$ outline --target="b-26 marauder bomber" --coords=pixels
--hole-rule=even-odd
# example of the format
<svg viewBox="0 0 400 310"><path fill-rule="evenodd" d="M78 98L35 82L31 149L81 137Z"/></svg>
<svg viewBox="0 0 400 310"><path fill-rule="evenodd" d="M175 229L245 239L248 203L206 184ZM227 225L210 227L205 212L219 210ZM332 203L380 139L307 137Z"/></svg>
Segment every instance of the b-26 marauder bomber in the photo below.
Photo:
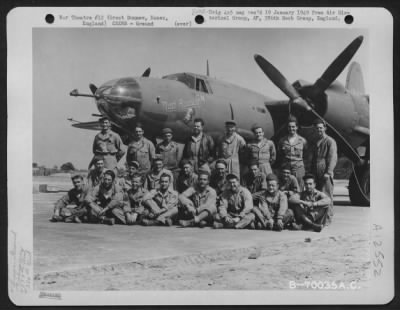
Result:
<svg viewBox="0 0 400 310"><path fill-rule="evenodd" d="M193 119L199 117L205 119L207 132L216 139L220 138L224 131L224 121L229 118L236 121L239 134L249 141L255 138L251 129L255 123L262 125L266 136L276 142L285 134L286 124L289 114L296 116L299 122L299 133L310 141L315 141L315 135L311 125L316 118L323 119L327 125L329 134L335 139L341 152L354 163L349 182L349 196L353 205L369 205L370 181L369 104L369 96L365 94L364 83L360 65L354 61L349 67L345 86L336 80L362 44L363 37L359 36L345 48L314 83L298 80L291 84L280 71L260 55L254 55L255 61L268 78L287 96L289 100L274 100L262 94L210 77L207 70L207 75L203 75L186 72L166 75L162 78L151 78L149 67L140 77L127 77L111 80L98 87L90 83L91 94L80 93L76 88L69 95L94 98L100 113L93 116L106 116L112 121L112 129L120 135L125 144L129 142L137 122L141 122L147 137L153 140L160 134L161 128L168 127L173 130L175 140L182 143L191 134ZM100 130L99 122L74 122L72 126L85 129Z"/></svg>

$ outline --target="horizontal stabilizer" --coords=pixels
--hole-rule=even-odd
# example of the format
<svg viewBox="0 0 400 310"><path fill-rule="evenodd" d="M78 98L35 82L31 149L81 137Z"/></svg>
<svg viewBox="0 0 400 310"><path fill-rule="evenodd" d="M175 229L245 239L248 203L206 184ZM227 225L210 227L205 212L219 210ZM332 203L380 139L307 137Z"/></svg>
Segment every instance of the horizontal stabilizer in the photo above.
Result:
<svg viewBox="0 0 400 310"><path fill-rule="evenodd" d="M79 122L72 124L72 126L77 128L84 129L100 131L101 129L100 123L97 121L94 121L90 122Z"/></svg>

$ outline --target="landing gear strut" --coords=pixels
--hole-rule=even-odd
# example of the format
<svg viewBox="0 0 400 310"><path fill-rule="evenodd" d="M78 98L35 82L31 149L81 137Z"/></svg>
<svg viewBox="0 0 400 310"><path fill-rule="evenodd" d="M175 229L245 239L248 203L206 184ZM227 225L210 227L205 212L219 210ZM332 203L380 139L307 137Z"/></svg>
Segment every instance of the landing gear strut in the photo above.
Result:
<svg viewBox="0 0 400 310"><path fill-rule="evenodd" d="M350 177L349 182L349 194L352 205L363 206L370 206L370 164L368 163L361 166L353 166L353 171Z"/></svg>

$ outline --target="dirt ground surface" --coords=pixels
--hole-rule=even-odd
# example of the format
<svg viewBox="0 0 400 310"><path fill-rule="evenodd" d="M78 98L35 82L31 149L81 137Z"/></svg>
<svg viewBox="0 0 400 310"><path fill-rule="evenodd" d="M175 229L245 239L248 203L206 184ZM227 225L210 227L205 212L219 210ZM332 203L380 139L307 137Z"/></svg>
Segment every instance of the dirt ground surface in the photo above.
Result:
<svg viewBox="0 0 400 310"><path fill-rule="evenodd" d="M34 194L34 288L40 290L238 290L288 289L294 283L307 285L309 289L314 289L309 284L337 283L348 287L352 283L358 289L368 286L370 275L369 208L353 207L349 205L345 181L337 181L335 191L335 215L333 223L320 233L304 231L287 231L279 232L244 230L215 230L209 228L147 227L136 226L52 223L48 221L51 215L54 201L61 196L64 192L40 193ZM60 179L56 186L61 187Z"/></svg>

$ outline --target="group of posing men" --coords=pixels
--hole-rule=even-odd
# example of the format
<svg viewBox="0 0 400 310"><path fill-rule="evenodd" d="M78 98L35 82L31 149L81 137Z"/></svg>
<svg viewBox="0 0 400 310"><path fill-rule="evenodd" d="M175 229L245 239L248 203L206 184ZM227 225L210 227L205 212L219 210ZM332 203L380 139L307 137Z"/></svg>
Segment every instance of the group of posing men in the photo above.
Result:
<svg viewBox="0 0 400 310"><path fill-rule="evenodd" d="M225 136L217 143L203 131L204 123L202 119L194 119L193 135L186 140L182 156L177 143L173 141L173 132L169 127L162 130L163 141L155 146L152 142L145 138L142 126L137 123L133 139L128 145L126 153L127 175L118 176L117 164L124 154L121 138L111 130L110 121L106 118L100 119L102 130L95 137L93 145L94 157L86 180L80 174L72 177L74 187L56 203L52 221L104 223L112 225L116 223L130 225L139 224L147 226L151 225L209 226L216 228L244 228L281 230L287 228L295 230L308 229L319 231L332 220L333 212L333 170L337 161L336 142L325 133L327 125L318 119L314 124L319 140L311 146L307 146L307 141L297 133L298 126L295 118L288 118L288 135L282 138L276 149L273 142L264 137L263 127L253 125L255 140L248 144L236 131L236 123L231 120L226 122ZM312 147L311 173L306 173L303 158L306 147ZM278 159L278 176L273 173L271 166ZM247 163L247 172L242 171L238 158Z"/></svg>

